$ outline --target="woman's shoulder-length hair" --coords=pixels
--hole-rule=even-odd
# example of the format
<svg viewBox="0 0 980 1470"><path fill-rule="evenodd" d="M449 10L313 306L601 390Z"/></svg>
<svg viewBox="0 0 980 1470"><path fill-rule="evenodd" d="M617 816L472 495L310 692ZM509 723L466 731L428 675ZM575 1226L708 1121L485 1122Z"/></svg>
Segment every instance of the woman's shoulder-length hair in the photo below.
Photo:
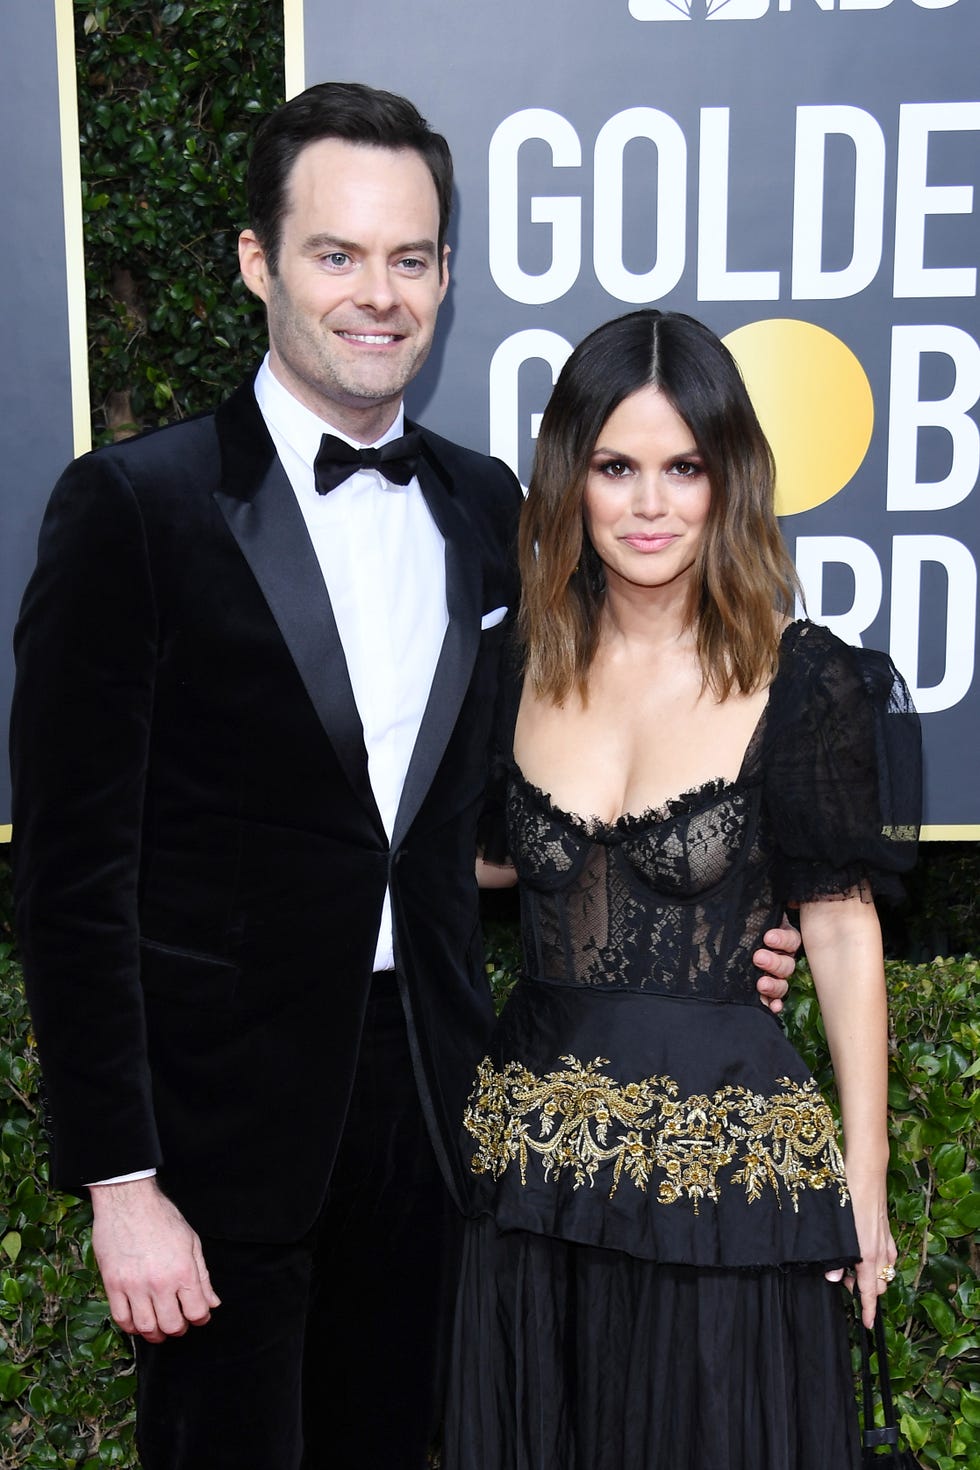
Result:
<svg viewBox="0 0 980 1470"><path fill-rule="evenodd" d="M776 667L781 619L790 613L799 584L774 516L774 460L733 357L718 337L703 324L684 314L646 309L620 317L593 330L568 358L543 416L520 536L522 599L519 624L527 675L537 693L558 702L575 686L586 696L588 671L596 651L604 589L603 567L584 530L583 498L592 452L609 415L631 394L650 385L662 391L691 431L712 488L707 521L693 570L689 616L706 685L721 699L734 690L747 693L770 682Z"/></svg>

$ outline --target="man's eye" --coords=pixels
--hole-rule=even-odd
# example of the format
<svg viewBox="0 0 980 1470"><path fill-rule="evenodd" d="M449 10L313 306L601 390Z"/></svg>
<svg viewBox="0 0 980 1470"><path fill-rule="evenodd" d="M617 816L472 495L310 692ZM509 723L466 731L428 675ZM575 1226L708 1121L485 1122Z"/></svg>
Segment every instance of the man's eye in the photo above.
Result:
<svg viewBox="0 0 980 1470"><path fill-rule="evenodd" d="M337 268L342 268L348 264L350 259L346 252L338 251L333 251L321 257L324 263Z"/></svg>
<svg viewBox="0 0 980 1470"><path fill-rule="evenodd" d="M402 268L412 271L420 271L425 269L426 263L422 258L412 257L406 257L401 260L400 264Z"/></svg>

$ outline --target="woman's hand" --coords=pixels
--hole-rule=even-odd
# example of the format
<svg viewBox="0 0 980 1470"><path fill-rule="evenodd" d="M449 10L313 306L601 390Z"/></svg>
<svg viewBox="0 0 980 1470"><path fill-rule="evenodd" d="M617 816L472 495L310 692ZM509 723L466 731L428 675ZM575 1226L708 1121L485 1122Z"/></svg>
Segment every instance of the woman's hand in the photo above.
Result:
<svg viewBox="0 0 980 1470"><path fill-rule="evenodd" d="M848 1181L861 1255L856 1267L856 1288L860 1297L862 1319L866 1327L873 1327L878 1296L886 1291L892 1277L897 1259L897 1248L888 1223L886 1199L882 1182L851 1177L849 1172Z"/></svg>
<svg viewBox="0 0 980 1470"><path fill-rule="evenodd" d="M517 881L516 871L511 864L500 864L488 862L483 856L477 856L476 861L476 873L477 883L480 888L489 889L507 888L515 885Z"/></svg>
<svg viewBox="0 0 980 1470"><path fill-rule="evenodd" d="M757 980L757 988L761 1000L776 1015L783 1009L782 1001L789 988L788 981L795 969L795 959L802 940L800 932L792 926L784 914L781 927L766 932L762 940L766 947L755 952L753 956L753 964L762 971Z"/></svg>
<svg viewBox="0 0 980 1470"><path fill-rule="evenodd" d="M862 1322L870 1329L873 1325L878 1297L887 1290L897 1259L897 1249L888 1223L886 1201L881 1181L854 1177L848 1172L848 1181L861 1255L854 1272L844 1272L839 1269L825 1273L829 1281L843 1281L852 1292L856 1289L860 1297Z"/></svg>

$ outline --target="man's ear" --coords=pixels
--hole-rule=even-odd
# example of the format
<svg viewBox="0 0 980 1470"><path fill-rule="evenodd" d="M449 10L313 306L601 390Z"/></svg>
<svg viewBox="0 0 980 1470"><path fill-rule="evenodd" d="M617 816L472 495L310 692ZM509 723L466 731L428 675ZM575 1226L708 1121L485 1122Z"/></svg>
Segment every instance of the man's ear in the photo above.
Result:
<svg viewBox="0 0 980 1470"><path fill-rule="evenodd" d="M449 257L451 252L451 248L447 243L443 247L440 263L440 280L441 288L440 303L444 299L449 283Z"/></svg>
<svg viewBox="0 0 980 1470"><path fill-rule="evenodd" d="M269 272L265 251L252 229L246 229L239 235L238 248L240 269L242 277L249 290L265 303L268 303L269 287Z"/></svg>

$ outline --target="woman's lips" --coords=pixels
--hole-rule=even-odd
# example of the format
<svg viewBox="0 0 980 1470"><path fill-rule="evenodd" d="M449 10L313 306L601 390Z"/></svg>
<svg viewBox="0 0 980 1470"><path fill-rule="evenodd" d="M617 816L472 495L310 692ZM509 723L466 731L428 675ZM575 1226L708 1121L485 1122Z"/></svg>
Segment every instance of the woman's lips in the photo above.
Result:
<svg viewBox="0 0 980 1470"><path fill-rule="evenodd" d="M679 538L674 534L650 535L635 534L623 537L620 539L637 551L648 553L656 552L670 546Z"/></svg>

